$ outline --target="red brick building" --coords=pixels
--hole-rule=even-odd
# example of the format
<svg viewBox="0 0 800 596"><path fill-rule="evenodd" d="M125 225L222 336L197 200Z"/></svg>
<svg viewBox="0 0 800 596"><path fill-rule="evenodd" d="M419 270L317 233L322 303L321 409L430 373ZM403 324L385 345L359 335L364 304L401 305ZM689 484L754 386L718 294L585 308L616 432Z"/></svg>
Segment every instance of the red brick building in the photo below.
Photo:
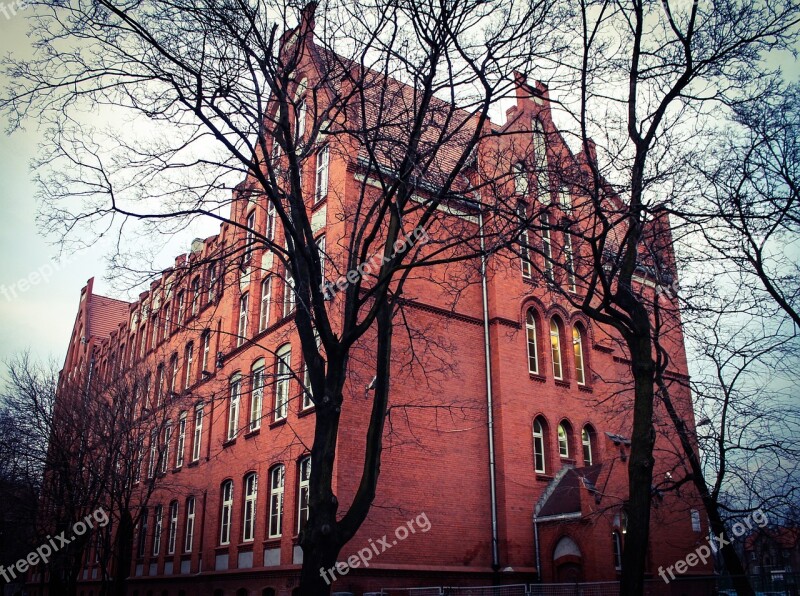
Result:
<svg viewBox="0 0 800 596"><path fill-rule="evenodd" d="M398 333L390 413L377 500L365 524L341 554L341 561L372 547L371 559L335 581L334 590L358 594L386 587L617 579L625 528L630 391L624 389L631 372L617 336L575 310L535 274L536 268L502 266L498 255L490 264L485 301L479 284L466 285L456 305L427 279L416 282L406 293L417 325L449 344L447 366L423 372L401 362L408 343ZM294 296L277 259L267 251L247 249L245 266L222 269L213 257L249 241L244 229L224 223L218 235L199 241L131 304L93 294L92 279L84 289L62 376L62 384L92 371L102 377L143 370L145 401L173 400L168 430L157 439L169 447L143 453L142 478L158 476L160 489L151 497L137 529L129 589L131 594L290 594L297 583L302 552L297 545L298 529L307 515L308 448L313 432L313 404L304 390L302 352L293 326ZM348 231L339 215L345 204L332 196L355 196L368 179L344 150L322 150L304 178L312 223L331 263ZM683 558L705 539L707 527L691 491L659 495L653 509L648 574ZM370 409L357 407L367 394L372 373L354 367L340 431L334 489L344 510L353 497L363 459L365 421ZM546 88L529 86L520 76L517 101L501 131L516 127L532 137L547 132L546 158L584 163L589 157L571 153L553 125ZM280 241L280 231L268 206L250 198L247 180L235 190L231 218ZM671 330L671 378L686 380L687 366L680 329ZM661 478L677 466L668 437L658 437L654 478ZM494 440L497 552L498 566L493 569L493 532L489 432ZM568 213L581 200L574 188L551 189L556 208ZM96 593L97 564L88 553L80 594ZM693 427L690 394L680 389L679 402ZM492 391L494 426L488 430L487 393ZM447 413L422 407L433 402L447 405ZM696 567L690 573L707 573L710 567ZM547 239L563 248L564 238Z"/></svg>

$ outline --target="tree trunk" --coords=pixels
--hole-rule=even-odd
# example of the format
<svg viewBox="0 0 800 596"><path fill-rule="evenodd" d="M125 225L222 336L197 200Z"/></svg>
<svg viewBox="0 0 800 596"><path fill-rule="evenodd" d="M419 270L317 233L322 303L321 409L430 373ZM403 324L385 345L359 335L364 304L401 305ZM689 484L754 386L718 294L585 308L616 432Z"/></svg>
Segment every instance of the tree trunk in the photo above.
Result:
<svg viewBox="0 0 800 596"><path fill-rule="evenodd" d="M303 549L303 562L300 581L300 596L325 596L329 595L336 581L340 576L338 571L334 567L340 548L329 541L321 542L307 550Z"/></svg>
<svg viewBox="0 0 800 596"><path fill-rule="evenodd" d="M124 510L120 515L120 523L115 540L116 544L114 559L111 572L113 574L111 583L112 587L111 593L115 596L124 596L126 592L126 581L129 575L132 562L132 547L134 536L134 524L129 510Z"/></svg>
<svg viewBox="0 0 800 596"><path fill-rule="evenodd" d="M653 452L655 437L653 422L654 378L655 367L652 356L652 349L649 332L637 335L628 341L631 357L631 368L634 379L634 415L630 459L628 465L629 489L629 498L625 508L627 516L627 531L623 550L620 595L625 596L638 596L644 593L644 577L649 541L649 525L652 494Z"/></svg>

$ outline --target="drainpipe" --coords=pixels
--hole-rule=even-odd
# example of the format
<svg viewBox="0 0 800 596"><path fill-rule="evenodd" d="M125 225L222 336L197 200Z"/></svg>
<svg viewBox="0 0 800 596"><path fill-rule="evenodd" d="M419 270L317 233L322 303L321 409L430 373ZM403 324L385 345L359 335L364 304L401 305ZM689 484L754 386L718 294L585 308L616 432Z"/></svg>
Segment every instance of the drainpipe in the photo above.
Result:
<svg viewBox="0 0 800 596"><path fill-rule="evenodd" d="M497 501L496 492L496 471L494 439L493 397L492 386L491 354L489 328L488 296L487 283L487 257L485 250L483 213L479 210L479 227L481 254L481 276L484 332L487 408L490 488L492 531L492 567L495 572L500 569L498 539Z"/></svg>
<svg viewBox="0 0 800 596"><path fill-rule="evenodd" d="M534 511L533 520L534 529L535 549L535 553L537 572L538 580L540 584L542 581L542 574L540 556L540 548L538 528L538 520L535 512Z"/></svg>

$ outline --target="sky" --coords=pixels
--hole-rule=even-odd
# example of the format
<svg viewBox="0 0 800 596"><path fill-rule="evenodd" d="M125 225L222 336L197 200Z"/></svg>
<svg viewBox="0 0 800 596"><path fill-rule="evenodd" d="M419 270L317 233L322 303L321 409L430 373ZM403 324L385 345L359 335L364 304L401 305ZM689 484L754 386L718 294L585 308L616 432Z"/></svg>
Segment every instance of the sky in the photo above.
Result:
<svg viewBox="0 0 800 596"><path fill-rule="evenodd" d="M55 236L37 226L36 190L29 164L36 154L42 135L33 122L26 130L9 135L0 132L0 221L3 231L0 235L0 361L0 377L5 367L1 364L24 350L30 350L33 356L43 360L54 359L60 365L63 361L78 304L80 290L90 277L95 277L95 293L130 299L112 287L106 262L110 247L102 242L76 253L63 255L60 262L54 261L60 252ZM0 10L0 55L4 57L8 54L18 57L31 54L31 45L26 35L27 25L26 12L34 9L24 8L14 14L8 10L10 3L2 3L5 10ZM213 234L218 227L215 223L204 230L187 230L176 238L167 254L163 254L163 266L169 266L175 255L185 251L193 237ZM774 59L786 66L791 77L798 81L798 63L789 56L778 56ZM0 85L5 86L7 81L0 76ZM7 124L3 121L3 132Z"/></svg>

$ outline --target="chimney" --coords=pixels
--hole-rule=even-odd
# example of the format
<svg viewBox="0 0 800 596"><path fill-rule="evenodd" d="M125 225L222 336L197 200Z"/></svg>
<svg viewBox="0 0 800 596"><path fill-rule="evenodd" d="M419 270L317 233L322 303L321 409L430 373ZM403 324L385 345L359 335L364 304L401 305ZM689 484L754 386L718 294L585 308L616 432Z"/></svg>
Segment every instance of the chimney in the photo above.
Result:
<svg viewBox="0 0 800 596"><path fill-rule="evenodd" d="M308 33L313 33L315 26L315 12L318 5L314 0L306 4L303 9L301 15L300 30L302 36Z"/></svg>

